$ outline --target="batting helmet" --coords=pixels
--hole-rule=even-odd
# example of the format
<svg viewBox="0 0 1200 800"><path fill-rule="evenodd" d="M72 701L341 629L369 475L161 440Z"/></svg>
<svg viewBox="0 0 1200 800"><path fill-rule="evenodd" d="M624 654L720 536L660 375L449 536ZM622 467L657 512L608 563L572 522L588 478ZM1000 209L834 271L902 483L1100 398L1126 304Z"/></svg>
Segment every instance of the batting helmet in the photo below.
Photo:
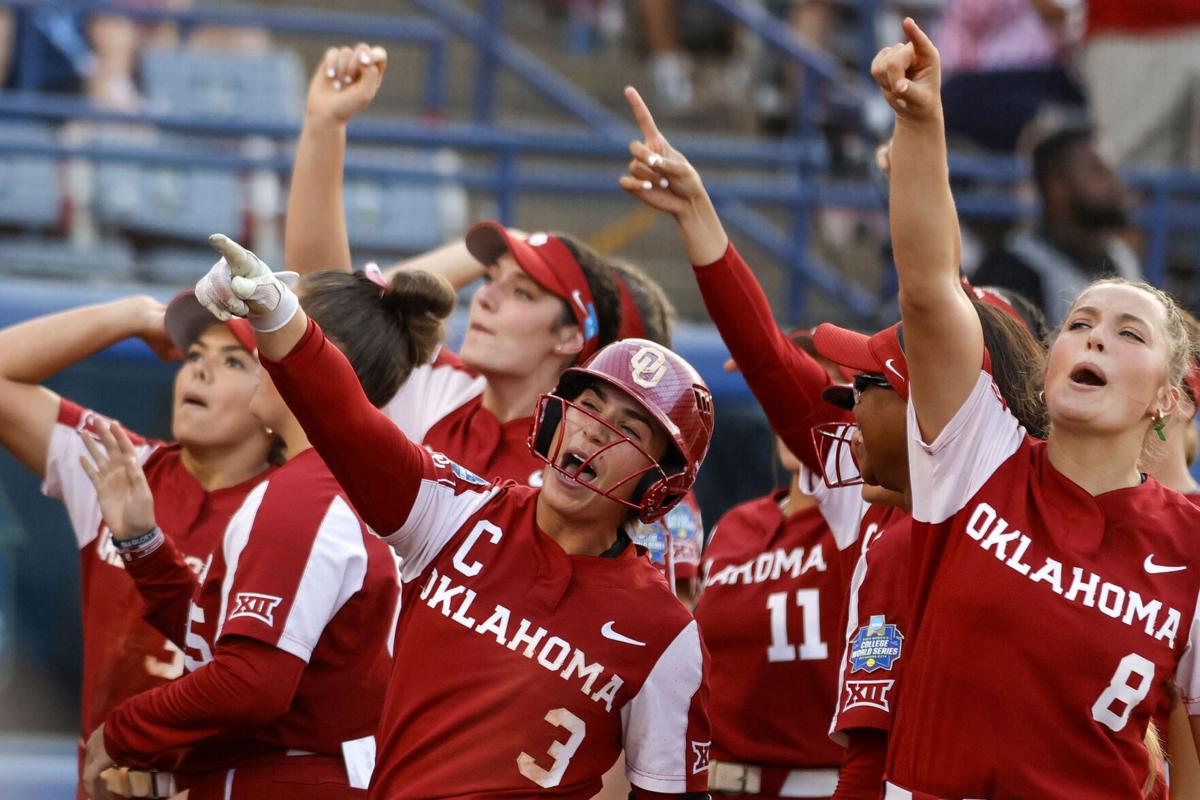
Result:
<svg viewBox="0 0 1200 800"><path fill-rule="evenodd" d="M681 501L693 484L710 444L714 421L712 395L700 375L686 360L663 346L644 339L626 339L604 346L584 365L565 370L553 392L541 396L528 444L532 452L560 473L601 494L637 510L642 521L650 523ZM628 395L659 424L671 443L662 459L655 459L629 437L592 412L571 402L595 382L602 382ZM564 436L555 436L568 406L609 428L615 436L612 441L594 453L572 474L557 464ZM626 442L644 454L649 465L621 479L605 490L579 476L585 466L603 452ZM635 478L639 481L630 501L611 496L613 492Z"/></svg>

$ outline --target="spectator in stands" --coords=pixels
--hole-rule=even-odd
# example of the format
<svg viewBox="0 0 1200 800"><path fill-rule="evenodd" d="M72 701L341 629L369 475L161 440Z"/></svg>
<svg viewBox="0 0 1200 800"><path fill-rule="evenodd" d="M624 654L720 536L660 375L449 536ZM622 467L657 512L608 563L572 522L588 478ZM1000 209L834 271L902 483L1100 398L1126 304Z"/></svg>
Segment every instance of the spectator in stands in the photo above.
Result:
<svg viewBox="0 0 1200 800"><path fill-rule="evenodd" d="M1065 314L1072 298L1095 278L1112 273L1133 280L1142 278L1139 264L1132 250L1117 236L1127 225L1125 189L1109 161L1102 153L1092 129L1080 127L1065 128L1044 138L1033 150L1033 175L1041 202L1041 216L1034 229L1013 231L1002 247L988 255L970 280L977 285L994 285L1018 291L1042 308L1051 327L1056 326Z"/></svg>
<svg viewBox="0 0 1200 800"><path fill-rule="evenodd" d="M1014 152L1021 130L1046 106L1084 107L1082 90L1064 66L1063 56L1074 38L1071 16L1063 10L1071 0L950 0L946 3L936 38L942 58L944 111L948 136L964 138L986 149ZM1038 6L1050 7L1040 14Z"/></svg>
<svg viewBox="0 0 1200 800"><path fill-rule="evenodd" d="M1200 3L1195 0L1087 0L1087 26L1082 64L1096 127L1114 149L1119 164L1181 165L1200 168Z"/></svg>

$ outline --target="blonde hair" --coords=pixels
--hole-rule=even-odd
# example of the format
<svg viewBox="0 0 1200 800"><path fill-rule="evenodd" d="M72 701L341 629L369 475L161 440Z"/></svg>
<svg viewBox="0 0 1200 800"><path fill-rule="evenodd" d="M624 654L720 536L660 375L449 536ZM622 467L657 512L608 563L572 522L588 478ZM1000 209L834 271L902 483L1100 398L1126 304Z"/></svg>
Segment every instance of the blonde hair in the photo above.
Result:
<svg viewBox="0 0 1200 800"><path fill-rule="evenodd" d="M1144 797L1150 797L1157 783L1159 773L1165 759L1162 738L1155 722L1151 720L1148 725L1144 739L1144 743L1147 751L1149 772L1142 788Z"/></svg>

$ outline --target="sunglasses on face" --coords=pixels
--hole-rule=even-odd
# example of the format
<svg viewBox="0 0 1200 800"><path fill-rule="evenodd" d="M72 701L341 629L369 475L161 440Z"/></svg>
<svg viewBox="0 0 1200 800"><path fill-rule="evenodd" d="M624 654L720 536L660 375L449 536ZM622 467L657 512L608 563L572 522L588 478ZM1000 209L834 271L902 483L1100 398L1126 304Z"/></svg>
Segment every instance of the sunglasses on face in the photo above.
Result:
<svg viewBox="0 0 1200 800"><path fill-rule="evenodd" d="M875 387L888 389L892 388L886 377L881 374L875 373L860 373L855 375L852 380L852 384L854 405L859 403L862 395L868 388Z"/></svg>

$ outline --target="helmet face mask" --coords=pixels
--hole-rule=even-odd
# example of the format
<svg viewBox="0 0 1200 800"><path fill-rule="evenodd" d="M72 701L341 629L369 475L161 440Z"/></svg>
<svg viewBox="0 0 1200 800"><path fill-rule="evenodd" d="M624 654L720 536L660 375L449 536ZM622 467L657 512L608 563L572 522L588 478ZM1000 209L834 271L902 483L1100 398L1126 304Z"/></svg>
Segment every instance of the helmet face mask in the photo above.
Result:
<svg viewBox="0 0 1200 800"><path fill-rule="evenodd" d="M661 463L631 438L594 412L565 398L547 393L540 398L530 447L538 457L561 475L609 499L638 511L640 517L644 513L643 502L650 493L647 489L669 483L671 477ZM568 409L605 427L609 433L609 440L587 456L583 461L569 470L562 466L562 458L565 452ZM645 459L645 466L620 477L611 486L603 487L584 477L583 473L600 455L625 445L637 451ZM629 499L618 496L631 481L637 486ZM655 508L655 517L666 508Z"/></svg>
<svg viewBox="0 0 1200 800"><path fill-rule="evenodd" d="M695 481L696 474L708 450L713 426L712 398L702 378L685 360L661 345L641 339L624 339L603 348L583 366L565 370L553 392L541 397L528 443L532 453L565 477L637 511L640 521L651 523L682 500ZM585 389L600 385L614 389L648 414L667 439L667 453L658 460L600 416L574 402ZM569 408L607 427L614 439L569 472L561 466L565 433L563 424ZM645 458L646 466L620 478L615 485L603 489L578 474L601 453L626 442ZM637 483L628 501L614 496L635 479Z"/></svg>
<svg viewBox="0 0 1200 800"><path fill-rule="evenodd" d="M845 423L825 423L812 427L811 432L814 446L821 465L824 482L828 488L842 488L864 484L853 446L853 437L857 430L857 426Z"/></svg>

